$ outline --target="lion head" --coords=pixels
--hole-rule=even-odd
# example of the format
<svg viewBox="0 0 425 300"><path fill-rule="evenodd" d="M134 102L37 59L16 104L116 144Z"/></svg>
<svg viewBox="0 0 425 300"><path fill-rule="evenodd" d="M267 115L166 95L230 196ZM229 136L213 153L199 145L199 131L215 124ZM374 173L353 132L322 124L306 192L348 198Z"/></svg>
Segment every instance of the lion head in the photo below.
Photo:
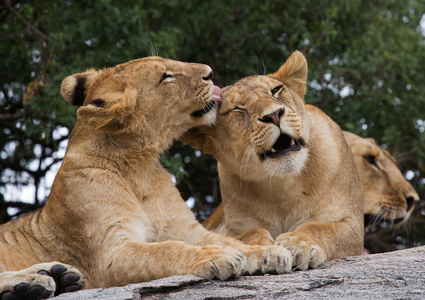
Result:
<svg viewBox="0 0 425 300"><path fill-rule="evenodd" d="M208 154L227 153L220 156L220 163L225 164L229 168L237 168L232 171L245 180L254 180L260 174L267 172L269 176L287 176L301 171L308 157L308 150L304 145L309 142L309 135L303 132L303 122L305 107L303 98L306 92L307 66L304 58L301 53L295 52L288 61L276 73L266 76L251 76L240 80L234 84L223 89L223 96L226 100L221 105L217 123L221 125L202 129L210 138L203 138L203 134L196 136L200 130L195 129L184 136L182 141L202 150Z"/></svg>
<svg viewBox="0 0 425 300"><path fill-rule="evenodd" d="M78 120L75 128L86 127L99 133L111 134L115 137L126 135L126 141L130 141L129 136L143 144L143 148L152 147L160 151L167 147L171 142L189 128L200 125L214 123L216 118L216 102L220 97L220 88L212 86L212 69L206 65L191 63L187 63L156 57L148 57L134 60L100 71L91 70L69 76L63 80L61 89L64 99L73 105L78 107Z"/></svg>
<svg viewBox="0 0 425 300"><path fill-rule="evenodd" d="M383 219L387 219L397 225L404 223L410 216L419 200L419 196L410 183L404 177L396 165L394 157L387 151L378 146L374 139L361 137L349 132L343 132L346 140L353 153L355 162L361 179L364 185L365 201L364 205L365 221L365 225L370 225L378 222Z"/></svg>

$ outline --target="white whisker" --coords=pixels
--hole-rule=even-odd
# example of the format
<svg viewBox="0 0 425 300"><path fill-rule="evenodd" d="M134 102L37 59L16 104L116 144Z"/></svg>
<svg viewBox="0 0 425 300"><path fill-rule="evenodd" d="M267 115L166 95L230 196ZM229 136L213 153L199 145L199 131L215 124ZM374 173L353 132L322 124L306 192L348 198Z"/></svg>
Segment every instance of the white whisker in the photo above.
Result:
<svg viewBox="0 0 425 300"><path fill-rule="evenodd" d="M156 44L148 43L150 44L145 45L145 48L147 52L148 52L150 56L159 56L159 48L158 44L154 43Z"/></svg>

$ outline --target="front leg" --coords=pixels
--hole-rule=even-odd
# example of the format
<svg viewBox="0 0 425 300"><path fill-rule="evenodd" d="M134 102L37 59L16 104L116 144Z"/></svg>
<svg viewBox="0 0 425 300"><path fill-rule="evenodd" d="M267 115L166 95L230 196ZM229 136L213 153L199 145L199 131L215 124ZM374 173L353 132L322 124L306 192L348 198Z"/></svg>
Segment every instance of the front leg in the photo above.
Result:
<svg viewBox="0 0 425 300"><path fill-rule="evenodd" d="M142 282L177 275L195 275L203 277L210 280L216 278L222 280L226 280L240 275L245 268L246 264L246 257L239 251L229 247L207 245L203 247L191 245L178 241L169 241L146 243L139 242L131 240L128 240L118 245L104 245L104 251L99 257L98 267L92 270L90 286L101 287L123 286L132 283Z"/></svg>
<svg viewBox="0 0 425 300"><path fill-rule="evenodd" d="M358 255L362 254L363 244L363 231L360 229L356 231L356 226L352 226L346 221L338 222L312 222L304 224L292 232L284 233L278 236L275 241L275 245L284 247L290 251L293 259L293 267L302 270L306 270L309 268L315 268L326 261L347 256Z"/></svg>

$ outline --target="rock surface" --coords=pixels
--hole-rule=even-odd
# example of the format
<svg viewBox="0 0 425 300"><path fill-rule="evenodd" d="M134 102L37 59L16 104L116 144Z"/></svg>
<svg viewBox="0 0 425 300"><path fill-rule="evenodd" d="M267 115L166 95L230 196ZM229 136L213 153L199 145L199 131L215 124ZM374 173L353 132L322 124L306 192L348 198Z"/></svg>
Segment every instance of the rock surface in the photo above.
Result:
<svg viewBox="0 0 425 300"><path fill-rule="evenodd" d="M298 299L425 299L425 246L381 254L345 258L327 262L317 269L305 271L294 271L285 275L253 276L243 276L231 281L222 282L217 280L206 281L202 278L194 276L175 276L138 284L133 284L117 288L85 290L73 293L63 294L54 299L61 300L93 299L104 300L108 299L117 300L129 299L134 300L146 298L153 299L182 299L186 300L197 299L277 299L281 298Z"/></svg>

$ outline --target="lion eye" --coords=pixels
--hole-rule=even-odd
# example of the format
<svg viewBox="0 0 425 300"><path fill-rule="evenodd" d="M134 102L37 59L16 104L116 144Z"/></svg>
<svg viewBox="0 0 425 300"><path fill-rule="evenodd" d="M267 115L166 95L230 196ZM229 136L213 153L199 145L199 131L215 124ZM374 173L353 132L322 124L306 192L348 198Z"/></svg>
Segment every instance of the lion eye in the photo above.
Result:
<svg viewBox="0 0 425 300"><path fill-rule="evenodd" d="M281 86L278 86L272 89L271 91L272 95L274 95L280 91L283 86L284 85L279 85Z"/></svg>
<svg viewBox="0 0 425 300"><path fill-rule="evenodd" d="M365 155L364 157L368 162L369 163L374 166L378 168L379 170L379 168L376 161L376 157L373 155Z"/></svg>
<svg viewBox="0 0 425 300"><path fill-rule="evenodd" d="M173 75L168 73L164 73L161 78L160 81L160 83L169 78L172 78L173 76Z"/></svg>
<svg viewBox="0 0 425 300"><path fill-rule="evenodd" d="M237 107L235 107L230 111L235 112L244 112L245 110L246 109L242 108L235 106Z"/></svg>
<svg viewBox="0 0 425 300"><path fill-rule="evenodd" d="M223 115L226 115L231 112L242 112L246 110L242 108L236 106L236 107L233 108L225 112Z"/></svg>

